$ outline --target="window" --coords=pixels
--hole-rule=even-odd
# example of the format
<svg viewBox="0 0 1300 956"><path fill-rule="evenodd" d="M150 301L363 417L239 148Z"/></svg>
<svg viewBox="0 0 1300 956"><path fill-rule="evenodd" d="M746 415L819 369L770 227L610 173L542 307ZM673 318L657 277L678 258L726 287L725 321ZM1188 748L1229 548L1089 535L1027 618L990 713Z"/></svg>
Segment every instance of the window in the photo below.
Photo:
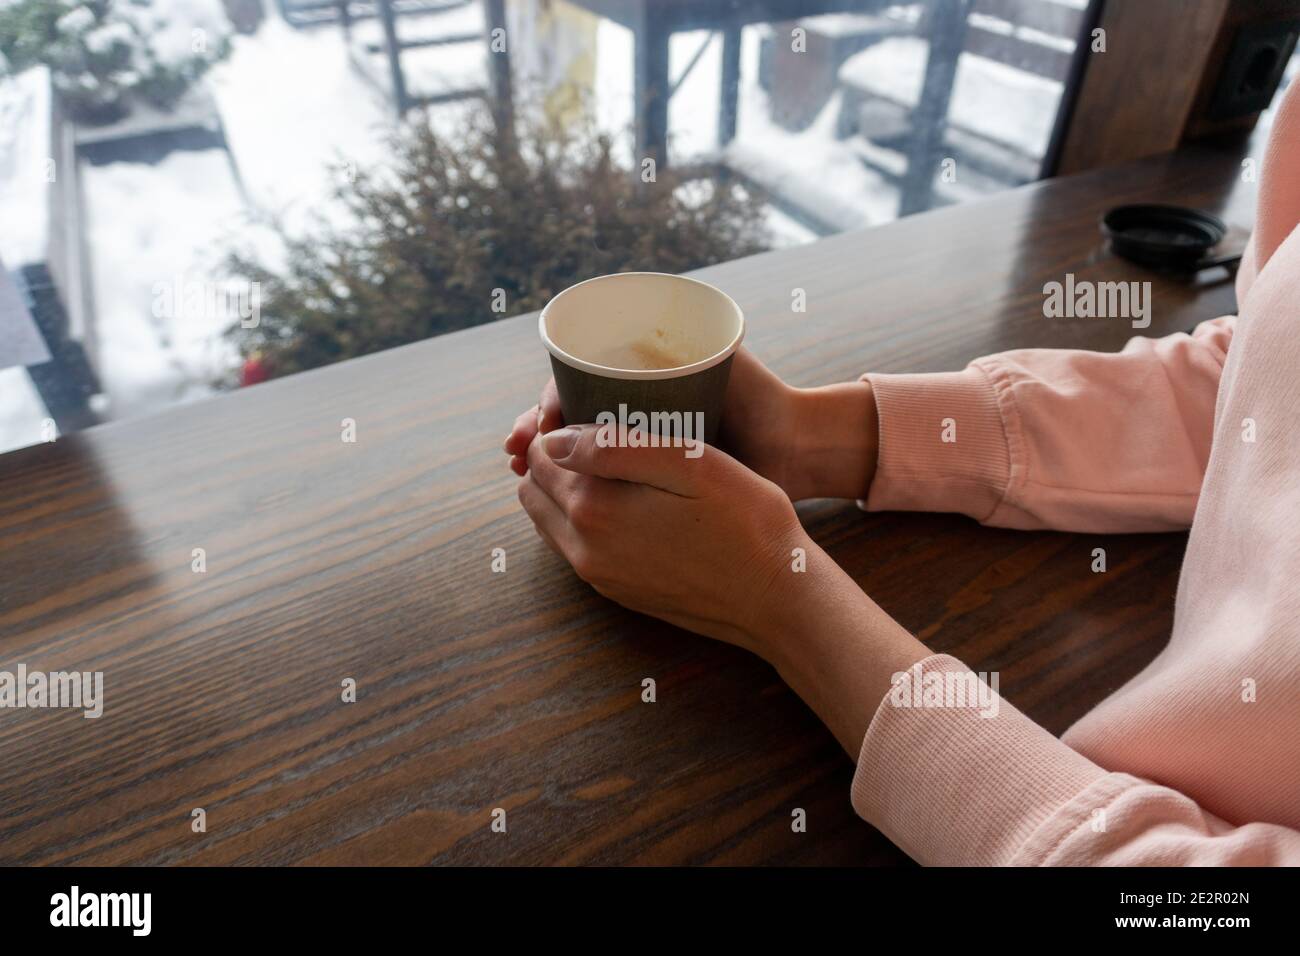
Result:
<svg viewBox="0 0 1300 956"><path fill-rule="evenodd" d="M635 268L681 271L766 248L792 245L1025 183L1039 176L1086 11L1086 0L832 0L663 2L639 19L636 4L591 0L150 0L10 0L2 10L0 96L0 254L16 294L3 322L39 330L52 359L38 364L16 354L0 373L0 450L101 421L134 417L242 385L532 309L587 273ZM497 181L498 197L461 186L481 163L462 130L489 117L510 124L524 158L541 149L527 133L534 123L564 130L564 150L587 150L602 133L618 172L567 192ZM420 155L409 131L427 120L442 153ZM591 155L564 174L596 175Z"/></svg>

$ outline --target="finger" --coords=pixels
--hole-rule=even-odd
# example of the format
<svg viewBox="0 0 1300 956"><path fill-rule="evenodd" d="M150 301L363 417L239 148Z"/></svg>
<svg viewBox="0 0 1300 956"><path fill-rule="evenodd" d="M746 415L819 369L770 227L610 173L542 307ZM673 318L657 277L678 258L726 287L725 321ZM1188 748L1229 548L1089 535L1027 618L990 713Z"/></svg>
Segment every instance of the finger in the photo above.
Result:
<svg viewBox="0 0 1300 956"><path fill-rule="evenodd" d="M536 433L539 413L538 406L534 406L518 416L503 446L504 451L508 454L514 456L522 456Z"/></svg>
<svg viewBox="0 0 1300 956"><path fill-rule="evenodd" d="M607 432L598 425L569 426L549 433L535 442L546 454L530 454L530 467L537 468L551 465L570 472L639 483L688 497L696 497L719 476L719 470L738 464L723 452L697 441L674 445L661 440L657 447L633 444L639 439L648 440L644 433L629 432L627 444L622 446L609 441Z"/></svg>
<svg viewBox="0 0 1300 956"><path fill-rule="evenodd" d="M542 448L542 436L538 435L526 450L526 467L532 479L556 502L562 504L570 495L579 478L574 472L562 468L549 458Z"/></svg>
<svg viewBox="0 0 1300 956"><path fill-rule="evenodd" d="M523 477L528 471L526 460L523 456L516 455L511 457L509 466L516 475Z"/></svg>
<svg viewBox="0 0 1300 956"><path fill-rule="evenodd" d="M553 551L567 559L563 546L571 533L567 520L559 507L530 475L520 482L517 491L519 500L539 533Z"/></svg>
<svg viewBox="0 0 1300 956"><path fill-rule="evenodd" d="M538 407L539 411L537 423L538 430L543 433L563 426L564 422L557 389L553 378L546 383L541 394Z"/></svg>

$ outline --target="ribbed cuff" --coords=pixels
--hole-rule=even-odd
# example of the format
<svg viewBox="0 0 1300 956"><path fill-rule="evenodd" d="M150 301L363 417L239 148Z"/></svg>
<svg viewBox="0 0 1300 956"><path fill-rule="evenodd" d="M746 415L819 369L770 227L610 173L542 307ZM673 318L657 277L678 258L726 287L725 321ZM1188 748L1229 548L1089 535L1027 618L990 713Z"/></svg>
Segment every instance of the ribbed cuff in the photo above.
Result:
<svg viewBox="0 0 1300 956"><path fill-rule="evenodd" d="M972 673L959 661L947 655L932 655L914 666L906 683L898 685L882 700L863 740L852 788L852 802L856 812L917 861L927 865L1004 865L1010 863L1035 831L1079 794L1107 773L1056 738L999 697L961 701L956 678ZM949 678L953 674L952 687L941 699L930 695L945 691ZM968 692L970 685L968 676L960 682Z"/></svg>
<svg viewBox="0 0 1300 956"><path fill-rule="evenodd" d="M984 371L973 365L960 372L920 374L869 374L863 376L873 387L879 419L879 451L876 473L863 508L872 511L896 510L960 512L983 521L991 516L1005 496L1011 476L1010 443L998 389Z"/></svg>

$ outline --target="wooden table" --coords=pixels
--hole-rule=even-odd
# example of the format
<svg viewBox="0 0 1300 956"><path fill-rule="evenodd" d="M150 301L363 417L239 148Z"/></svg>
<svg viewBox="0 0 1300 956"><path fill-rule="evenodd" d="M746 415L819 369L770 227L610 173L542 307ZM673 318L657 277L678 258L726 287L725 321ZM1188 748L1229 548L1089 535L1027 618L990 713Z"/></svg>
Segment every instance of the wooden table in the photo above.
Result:
<svg viewBox="0 0 1300 956"><path fill-rule="evenodd" d="M520 508L499 446L515 414L533 401L548 372L532 316L523 316L253 388L135 422L111 424L0 458L0 669L103 671L106 713L95 721L69 710L0 710L0 863L165 864L896 863L904 857L849 809L850 761L804 706L759 659L627 612L595 595L543 546ZM864 370L954 370L976 355L1019 345L1117 349L1132 333L1126 321L1044 319L1041 287L1069 272L1086 279L1150 280L1101 248L1095 220L1109 203L1172 199L1219 211L1237 227L1250 227L1254 185L1240 183L1234 155L1190 152L1018 190L885 226L702 271L745 307L753 350L799 386L848 379ZM1151 659L1167 638L1184 535L1095 536L990 530L958 516L860 513L850 502L813 502L800 508L809 530L882 606L936 649L957 654L978 669L999 669L1005 696L1058 734ZM1154 335L1234 310L1231 285L1154 279ZM1110 571L1088 574L1092 548L1105 540ZM790 831L794 807L808 811L808 833ZM808 313L791 313L793 288L806 289ZM640 702L644 677L657 680L657 703ZM494 807L508 810L506 834L490 829ZM356 420L357 443L341 441L342 419ZM492 549L506 550L506 573L491 571ZM207 832L191 832L193 809L206 810ZM356 703L340 700L345 678L357 681ZM206 549L206 572L192 571L192 549Z"/></svg>

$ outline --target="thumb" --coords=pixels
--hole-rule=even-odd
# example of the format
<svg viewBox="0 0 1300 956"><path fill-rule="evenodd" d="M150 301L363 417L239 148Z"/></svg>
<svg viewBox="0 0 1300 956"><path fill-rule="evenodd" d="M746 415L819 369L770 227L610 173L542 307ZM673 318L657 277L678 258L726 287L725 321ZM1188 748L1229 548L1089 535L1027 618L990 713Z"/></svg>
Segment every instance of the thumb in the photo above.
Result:
<svg viewBox="0 0 1300 956"><path fill-rule="evenodd" d="M627 432L627 445L619 445L613 440L617 436L598 425L570 426L549 432L542 437L542 448L557 465L570 471L598 477L636 482L688 497L697 497L717 465L716 458L726 457L724 452L707 446L700 440L672 443L665 439L658 439L658 448L649 444L658 437L639 430Z"/></svg>

